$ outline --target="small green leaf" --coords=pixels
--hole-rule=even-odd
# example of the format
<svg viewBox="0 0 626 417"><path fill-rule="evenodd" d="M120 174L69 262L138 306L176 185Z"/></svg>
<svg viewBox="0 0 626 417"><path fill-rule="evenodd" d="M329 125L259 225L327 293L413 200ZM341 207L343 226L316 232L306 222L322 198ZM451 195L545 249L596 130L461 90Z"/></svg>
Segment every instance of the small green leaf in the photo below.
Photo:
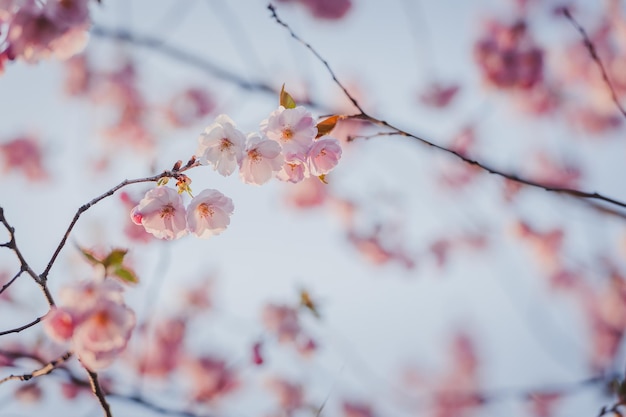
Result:
<svg viewBox="0 0 626 417"><path fill-rule="evenodd" d="M123 262L124 258L127 253L127 249L113 249L106 257L102 262L105 268L114 267L120 266Z"/></svg>
<svg viewBox="0 0 626 417"><path fill-rule="evenodd" d="M135 272L128 268L120 266L114 270L113 275L117 277L125 283L132 284L138 284L139 280Z"/></svg>
<svg viewBox="0 0 626 417"><path fill-rule="evenodd" d="M280 92L280 99L279 104L287 109L292 109L296 107L296 103L295 101L290 94L285 91L284 84L283 85Z"/></svg>
<svg viewBox="0 0 626 417"><path fill-rule="evenodd" d="M80 251L85 257L90 264L94 265L103 264L103 262L95 257L95 255L90 251L79 246L77 247Z"/></svg>
<svg viewBox="0 0 626 417"><path fill-rule="evenodd" d="M342 116L336 115L328 118L322 121L317 124L318 133L317 134L316 139L325 135L329 134L335 127L338 121L342 119Z"/></svg>

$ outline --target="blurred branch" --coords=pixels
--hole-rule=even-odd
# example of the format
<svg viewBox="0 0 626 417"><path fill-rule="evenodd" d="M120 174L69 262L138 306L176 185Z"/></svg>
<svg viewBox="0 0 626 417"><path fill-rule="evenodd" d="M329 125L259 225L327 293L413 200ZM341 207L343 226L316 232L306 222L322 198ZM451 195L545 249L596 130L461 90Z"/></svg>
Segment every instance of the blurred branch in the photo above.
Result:
<svg viewBox="0 0 626 417"><path fill-rule="evenodd" d="M513 173L508 173L495 168L483 162L468 157L459 152L441 145L436 144L429 140L401 129L385 121L372 116L365 112L354 97L350 94L346 88L338 79L336 75L327 62L311 45L294 33L290 26L281 20L277 14L275 7L270 4L268 8L272 14L272 18L289 32L292 37L302 44L317 57L326 68L337 86L343 91L345 95L360 112L353 115L345 116L346 119L364 120L376 125L393 130L397 134L417 140L421 144L426 145L453 156L468 164L472 165L479 168L484 171L527 186L538 188L548 191L568 195L576 198L597 200L621 207L626 208L626 203L610 197L594 192L589 192L567 188L557 187L530 180Z"/></svg>
<svg viewBox="0 0 626 417"><path fill-rule="evenodd" d="M163 40L153 37L145 35L139 35L126 30L119 30L106 28L98 25L94 25L91 30L91 34L97 37L116 40L151 50L178 61L196 68L210 75L231 83L246 91L258 92L278 96L279 90L266 83L258 81L248 81L243 77L231 71L221 67L207 59L183 50L180 48L167 44ZM299 100L301 103L314 107L322 107L318 104L306 98Z"/></svg>
<svg viewBox="0 0 626 417"><path fill-rule="evenodd" d="M43 369L47 369L50 364L54 364L54 369L58 369L64 372L68 377L70 382L76 386L88 389L92 389L91 377L88 381L79 377L70 369L64 366L64 363L72 356L72 352L67 352L58 359L48 363L42 358L39 355L25 351L15 351L0 349L0 355L13 359L27 358L40 363L42 367L40 370L33 372L33 376L40 376L34 374L39 372ZM101 387L100 390L101 394L110 398L114 398L123 401L135 403L163 415L172 415L184 417L207 417L207 415L202 415L194 413L190 411L166 408L153 403L149 400L139 395L129 395L107 390ZM10 379L29 380L28 376L22 379L19 375Z"/></svg>
<svg viewBox="0 0 626 417"><path fill-rule="evenodd" d="M613 101L622 115L626 118L626 112L620 102L615 89L609 77L604 65L600 59L596 49L585 30L573 17L567 7L563 7L562 12L563 14L579 32L583 39L583 43L589 52L590 56L597 65L601 73L602 77L610 92Z"/></svg>
<svg viewBox="0 0 626 417"><path fill-rule="evenodd" d="M57 359L47 363L42 367L28 374L16 375L11 375L0 380L0 384L12 380L28 381L33 378L49 374L60 365L67 361L71 357L73 353L68 351Z"/></svg>

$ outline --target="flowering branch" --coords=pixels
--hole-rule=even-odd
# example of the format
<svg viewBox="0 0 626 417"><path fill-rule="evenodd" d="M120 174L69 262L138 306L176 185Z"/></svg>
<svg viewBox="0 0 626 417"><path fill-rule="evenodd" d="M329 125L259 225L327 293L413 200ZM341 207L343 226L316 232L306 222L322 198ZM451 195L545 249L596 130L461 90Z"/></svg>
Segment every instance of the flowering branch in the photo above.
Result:
<svg viewBox="0 0 626 417"><path fill-rule="evenodd" d="M426 145L453 156L468 164L475 166L486 172L508 179L517 183L547 191L568 195L576 198L597 200L621 207L626 208L626 203L610 197L594 192L589 192L573 189L561 187L555 187L528 179L512 173L508 173L495 168L483 162L472 159L455 150L434 143L429 140L401 129L385 121L372 116L365 112L355 99L338 79L334 72L329 65L311 45L295 34L288 24L281 20L274 7L271 3L268 7L274 20L288 31L292 37L302 44L322 62L329 72L334 82L339 86L346 96L360 112L354 115L344 116L345 119L363 120L382 127L390 129L399 135L408 137L416 140L421 144Z"/></svg>
<svg viewBox="0 0 626 417"><path fill-rule="evenodd" d="M42 282L46 283L49 272L66 242L73 228L82 214L96 204L102 200L113 195L117 191L126 186L133 184L148 182L156 182L163 178L180 178L182 173L187 170L199 165L193 157L184 167L180 167L178 162L172 170L167 170L159 174L152 176L130 180L125 180L112 188L83 205L78 209L49 262L41 276Z"/></svg>
<svg viewBox="0 0 626 417"><path fill-rule="evenodd" d="M573 17L567 7L563 7L562 12L566 19L568 19L581 35L583 39L583 43L589 52L590 56L597 65L601 73L602 77L610 92L612 100L616 105L622 115L626 118L626 111L621 104L619 100L615 89L609 77L604 65L600 59L596 49L585 30Z"/></svg>
<svg viewBox="0 0 626 417"><path fill-rule="evenodd" d="M48 374L50 373L59 366L68 360L74 354L71 352L67 352L61 356L57 359L50 362L46 364L42 367L28 374L16 375L11 375L0 380L0 384L12 380L28 381L33 378Z"/></svg>

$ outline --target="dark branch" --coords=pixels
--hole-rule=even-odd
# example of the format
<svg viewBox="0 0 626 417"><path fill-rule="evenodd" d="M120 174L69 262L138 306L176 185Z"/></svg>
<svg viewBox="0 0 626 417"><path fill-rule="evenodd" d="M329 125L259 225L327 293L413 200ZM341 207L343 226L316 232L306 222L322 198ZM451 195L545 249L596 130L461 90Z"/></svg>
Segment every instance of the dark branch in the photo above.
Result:
<svg viewBox="0 0 626 417"><path fill-rule="evenodd" d="M568 19L581 35L583 39L583 43L589 52L591 57L598 67L601 73L602 77L610 92L613 101L622 115L626 118L626 112L620 102L615 89L609 77L605 67L601 60L593 43L584 29L573 17L567 7L563 7L562 11L564 16Z"/></svg>
<svg viewBox="0 0 626 417"><path fill-rule="evenodd" d="M14 329L3 331L0 332L0 336L13 333L18 333L35 325L39 323L42 319L42 317L39 317L29 323Z"/></svg>
<svg viewBox="0 0 626 417"><path fill-rule="evenodd" d="M109 405L106 399L106 395L103 390L99 383L97 373L89 370L87 370L88 375L91 388L92 391L96 396L104 412L105 417L112 417L112 413Z"/></svg>

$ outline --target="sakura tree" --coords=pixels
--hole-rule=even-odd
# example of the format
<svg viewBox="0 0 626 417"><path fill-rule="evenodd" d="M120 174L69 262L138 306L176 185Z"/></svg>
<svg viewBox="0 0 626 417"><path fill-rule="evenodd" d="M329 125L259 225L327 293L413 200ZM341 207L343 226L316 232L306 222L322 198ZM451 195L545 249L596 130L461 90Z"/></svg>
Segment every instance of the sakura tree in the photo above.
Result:
<svg viewBox="0 0 626 417"><path fill-rule="evenodd" d="M503 414L524 416L621 415L626 409L624 334L626 330L626 195L621 184L626 86L626 7L620 0L555 2L544 0L456 2L341 0L222 1L0 0L0 224L0 355L1 415L210 416L470 416Z"/></svg>

